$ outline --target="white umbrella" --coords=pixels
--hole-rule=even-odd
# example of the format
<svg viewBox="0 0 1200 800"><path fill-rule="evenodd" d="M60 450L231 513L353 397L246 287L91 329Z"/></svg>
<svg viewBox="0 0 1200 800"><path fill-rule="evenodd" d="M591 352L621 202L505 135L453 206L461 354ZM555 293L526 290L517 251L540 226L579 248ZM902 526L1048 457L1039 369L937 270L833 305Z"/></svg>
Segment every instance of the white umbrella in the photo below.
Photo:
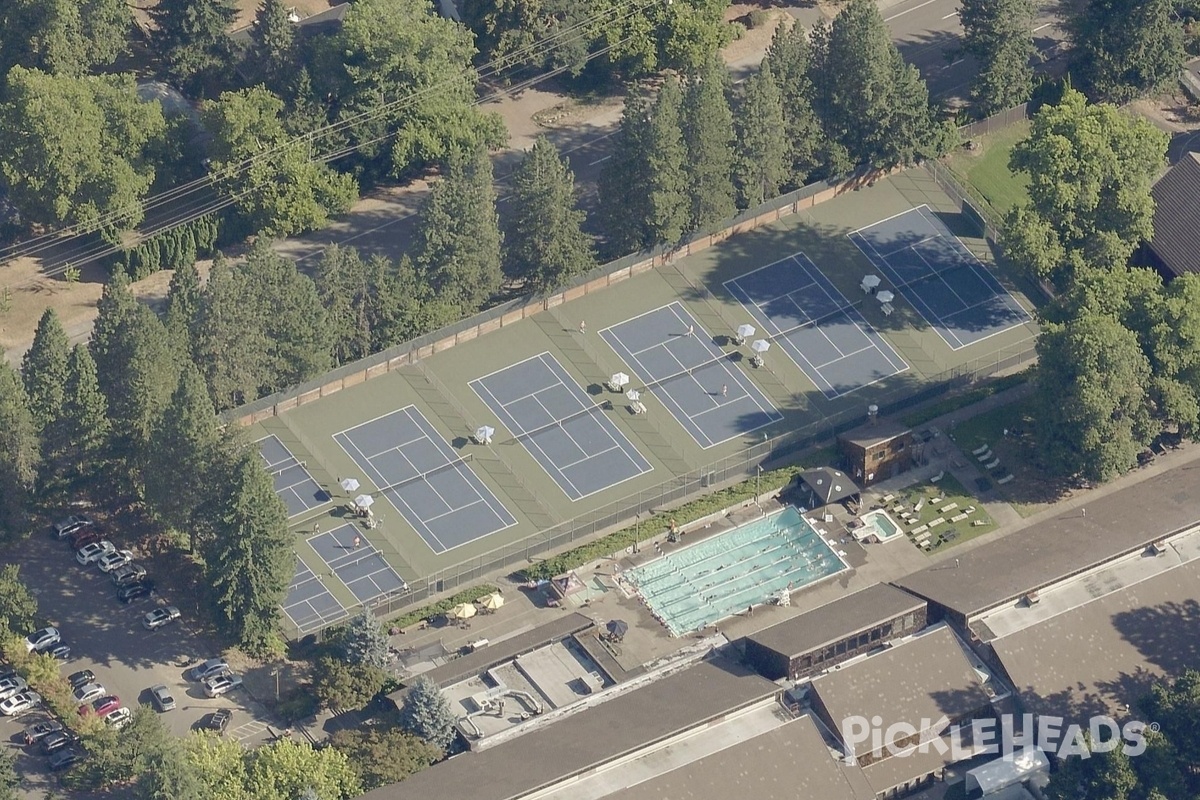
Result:
<svg viewBox="0 0 1200 800"><path fill-rule="evenodd" d="M882 303L887 303L891 302L894 298L894 294L890 291L885 290L877 293L876 298Z"/></svg>
<svg viewBox="0 0 1200 800"><path fill-rule="evenodd" d="M755 352L761 354L767 352L771 345L768 341L760 339L754 341L751 345L751 349Z"/></svg>
<svg viewBox="0 0 1200 800"><path fill-rule="evenodd" d="M755 327L749 324L742 324L736 329L737 336L743 339L746 339L755 335L756 331Z"/></svg>
<svg viewBox="0 0 1200 800"><path fill-rule="evenodd" d="M640 392L635 389L631 389L626 392L627 398L632 401L636 401L640 399Z"/></svg>
<svg viewBox="0 0 1200 800"><path fill-rule="evenodd" d="M867 288L875 288L881 285L881 278L877 275L871 274L863 277L861 284Z"/></svg>
<svg viewBox="0 0 1200 800"><path fill-rule="evenodd" d="M354 499L355 505L360 508L365 509L369 508L374 502L374 498L368 494L361 494Z"/></svg>
<svg viewBox="0 0 1200 800"><path fill-rule="evenodd" d="M504 605L504 598L500 593L496 592L484 598L478 602L482 608L493 611L497 610Z"/></svg>
<svg viewBox="0 0 1200 800"><path fill-rule="evenodd" d="M475 437L476 441L485 443L491 440L495 433L494 428L484 425L475 430Z"/></svg>
<svg viewBox="0 0 1200 800"><path fill-rule="evenodd" d="M476 615L477 611L476 607L472 604L468 603L463 603L452 608L447 614L450 617L463 620L468 619Z"/></svg>
<svg viewBox="0 0 1200 800"><path fill-rule="evenodd" d="M361 483L357 479L351 478L343 478L340 483L341 488L346 492L352 492L358 489Z"/></svg>
<svg viewBox="0 0 1200 800"><path fill-rule="evenodd" d="M613 375L611 379L611 385L619 388L627 385L630 381L630 377L624 373L618 372Z"/></svg>

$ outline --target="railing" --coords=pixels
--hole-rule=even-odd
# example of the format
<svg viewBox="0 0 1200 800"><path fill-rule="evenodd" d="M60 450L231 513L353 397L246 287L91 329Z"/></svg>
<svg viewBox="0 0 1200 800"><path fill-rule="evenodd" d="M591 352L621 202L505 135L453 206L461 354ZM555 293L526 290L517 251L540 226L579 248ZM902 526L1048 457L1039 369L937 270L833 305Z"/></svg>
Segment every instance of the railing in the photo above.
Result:
<svg viewBox="0 0 1200 800"><path fill-rule="evenodd" d="M1028 115L1028 103L1023 104L1006 109L981 120L959 127L959 133L965 139L985 135L1026 119Z"/></svg>

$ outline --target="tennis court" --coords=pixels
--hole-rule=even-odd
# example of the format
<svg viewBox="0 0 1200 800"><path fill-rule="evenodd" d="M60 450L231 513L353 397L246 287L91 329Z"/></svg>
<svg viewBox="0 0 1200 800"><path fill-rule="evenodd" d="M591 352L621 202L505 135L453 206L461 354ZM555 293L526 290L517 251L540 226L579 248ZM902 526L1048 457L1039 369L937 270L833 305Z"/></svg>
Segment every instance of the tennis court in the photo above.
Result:
<svg viewBox="0 0 1200 800"><path fill-rule="evenodd" d="M883 220L849 234L851 240L882 274L894 284L896 293L904 296L948 345L957 350L1030 321L1030 316L976 257L926 205Z"/></svg>
<svg viewBox="0 0 1200 800"><path fill-rule="evenodd" d="M283 604L283 611L300 633L310 633L321 629L346 617L347 611L314 574L301 560L297 559L296 569Z"/></svg>
<svg viewBox="0 0 1200 800"><path fill-rule="evenodd" d="M470 467L468 460L457 454L416 407L411 405L335 434L333 438L375 486L392 504L435 553L442 553L515 525L516 520Z"/></svg>
<svg viewBox="0 0 1200 800"><path fill-rule="evenodd" d="M354 524L346 524L327 532L319 534L308 539L309 544L349 589L360 603L366 603L379 597L406 589L406 584L394 569L386 563L381 552L369 543ZM357 540L360 546L355 546Z"/></svg>
<svg viewBox="0 0 1200 800"><path fill-rule="evenodd" d="M834 399L907 370L910 366L803 252L791 256L724 283L725 288L746 310L765 336L786 353L797 366L827 398Z"/></svg>
<svg viewBox="0 0 1200 800"><path fill-rule="evenodd" d="M607 415L571 377L552 354L543 353L471 381L469 385L480 398L573 502L651 471L652 467Z"/></svg>
<svg viewBox="0 0 1200 800"><path fill-rule="evenodd" d="M272 434L258 441L260 454L273 478L276 492L284 502L291 518L316 508L330 501L331 497L317 482L308 471L305 464L299 461L276 435Z"/></svg>
<svg viewBox="0 0 1200 800"><path fill-rule="evenodd" d="M739 353L725 353L680 302L674 302L603 330L599 333L630 369L646 383L643 390L654 394L702 448L709 448L781 420L782 416L771 402L736 364Z"/></svg>

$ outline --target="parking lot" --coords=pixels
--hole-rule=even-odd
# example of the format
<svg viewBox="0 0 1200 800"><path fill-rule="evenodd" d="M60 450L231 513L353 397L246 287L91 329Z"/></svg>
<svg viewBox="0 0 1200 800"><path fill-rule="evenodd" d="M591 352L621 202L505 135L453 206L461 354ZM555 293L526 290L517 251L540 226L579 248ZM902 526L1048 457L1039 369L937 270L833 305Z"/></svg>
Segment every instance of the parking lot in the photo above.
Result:
<svg viewBox="0 0 1200 800"><path fill-rule="evenodd" d="M37 532L24 546L20 576L38 599L40 621L58 628L71 650L70 658L61 665L63 676L90 668L109 694L116 694L124 705L151 704L150 687L160 683L168 686L176 701L176 708L160 715L171 731L181 736L201 726L212 712L223 707L234 711L226 736L254 744L268 739L268 718L263 708L239 688L213 700L206 696L201 685L184 678L188 667L201 660L218 655L214 646L194 633L186 618L150 632L140 624L147 611L170 604L170 587L158 586L162 593L126 604L117 601L112 580L95 566L79 566L68 543L51 540L44 532ZM26 725L45 717L44 712L34 712L19 718L0 717L0 742L15 750L18 770L26 782L23 789L28 797L44 797L50 779L45 759L36 747L26 748L20 735Z"/></svg>

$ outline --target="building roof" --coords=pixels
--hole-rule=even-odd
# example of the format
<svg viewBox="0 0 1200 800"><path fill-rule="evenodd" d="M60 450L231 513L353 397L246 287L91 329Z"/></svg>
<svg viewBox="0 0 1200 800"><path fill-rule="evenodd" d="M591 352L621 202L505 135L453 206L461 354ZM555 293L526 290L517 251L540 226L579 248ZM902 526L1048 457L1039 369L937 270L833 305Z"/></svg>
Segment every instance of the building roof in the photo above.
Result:
<svg viewBox="0 0 1200 800"><path fill-rule="evenodd" d="M293 23L298 34L305 35L332 33L339 31L352 2L347 1L330 7ZM234 42L242 46L247 46L252 42L251 32L254 28L252 24L232 32L229 36Z"/></svg>
<svg viewBox="0 0 1200 800"><path fill-rule="evenodd" d="M836 761L810 716L806 715L778 728L738 742L727 748L633 787L623 787L613 794L625 800L726 800L733 797L760 800L874 800L874 793L866 790L859 768ZM854 780L850 772L859 772L858 780Z"/></svg>
<svg viewBox="0 0 1200 800"><path fill-rule="evenodd" d="M1150 246L1166 268L1177 275L1200 272L1200 153L1192 152L1185 155L1159 179L1152 189L1152 195L1156 204Z"/></svg>
<svg viewBox="0 0 1200 800"><path fill-rule="evenodd" d="M816 507L832 504L859 494L860 490L853 480L843 473L828 467L822 467L803 471L798 475L801 485L807 488L819 503Z"/></svg>
<svg viewBox="0 0 1200 800"><path fill-rule="evenodd" d="M1028 711L1079 720L1103 713L1122 718L1126 707L1148 691L1150 681L1200 664L1200 561L1192 561L1108 594L1086 604L992 642L994 648Z"/></svg>
<svg viewBox="0 0 1200 800"><path fill-rule="evenodd" d="M916 748L909 752L877 761L863 768L863 773L874 791L880 796L885 796L890 790L920 779L945 767L954 762L954 751L950 747L949 737L943 737L942 741L948 747L944 753L931 743L924 749Z"/></svg>
<svg viewBox="0 0 1200 800"><path fill-rule="evenodd" d="M911 428L900 423L885 419L879 419L838 435L838 440L850 443L866 449L889 441L900 436L911 433Z"/></svg>
<svg viewBox="0 0 1200 800"><path fill-rule="evenodd" d="M792 657L811 652L892 619L920 609L926 605L926 601L887 584L877 584L846 596L745 637L763 647Z"/></svg>
<svg viewBox="0 0 1200 800"><path fill-rule="evenodd" d="M441 798L468 798L472 800L510 800L638 749L774 694L779 687L724 657L698 663L589 708L583 709L491 748L463 754L425 770L397 784L381 787L364 795L365 800L395 800Z"/></svg>
<svg viewBox="0 0 1200 800"><path fill-rule="evenodd" d="M922 721L932 724L944 715L951 720L974 712L988 705L990 701L979 676L950 628L943 625L861 660L842 665L814 679L812 686L836 726L853 717L871 718L877 715L882 718L881 730L895 723L906 723L923 730Z"/></svg>
<svg viewBox="0 0 1200 800"><path fill-rule="evenodd" d="M1030 591L1041 588L1142 547L1193 524L1198 515L1195 497L1197 474L1187 469L1174 469L1088 502L1085 516L1078 507L962 554L952 569L940 564L894 581L895 585L968 617L1017 600Z"/></svg>

